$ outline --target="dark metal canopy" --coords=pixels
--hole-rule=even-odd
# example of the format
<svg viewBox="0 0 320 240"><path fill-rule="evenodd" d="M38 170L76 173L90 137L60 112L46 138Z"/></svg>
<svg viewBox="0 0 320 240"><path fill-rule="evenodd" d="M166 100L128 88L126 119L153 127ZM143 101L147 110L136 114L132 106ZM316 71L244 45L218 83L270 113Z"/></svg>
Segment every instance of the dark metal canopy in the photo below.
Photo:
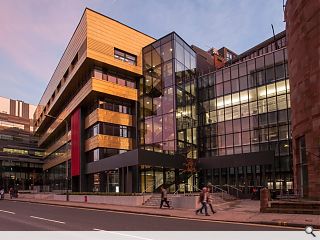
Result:
<svg viewBox="0 0 320 240"><path fill-rule="evenodd" d="M184 169L185 158L181 155L172 155L161 153L149 151L141 149L136 149L131 151L120 154L99 160L99 161L88 163L86 169L86 174L90 174L124 167L142 165L154 166L160 167L171 168Z"/></svg>
<svg viewBox="0 0 320 240"><path fill-rule="evenodd" d="M198 168L206 169L221 168L241 167L241 166L264 165L273 165L274 161L274 152L272 151L264 151L262 152L256 152L239 154L220 156L216 156L200 158L198 161Z"/></svg>

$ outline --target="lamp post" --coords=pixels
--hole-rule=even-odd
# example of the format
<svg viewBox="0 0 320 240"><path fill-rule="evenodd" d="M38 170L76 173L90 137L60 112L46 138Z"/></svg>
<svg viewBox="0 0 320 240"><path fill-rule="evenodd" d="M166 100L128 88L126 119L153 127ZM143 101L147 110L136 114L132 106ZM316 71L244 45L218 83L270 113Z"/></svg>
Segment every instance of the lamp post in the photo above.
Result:
<svg viewBox="0 0 320 240"><path fill-rule="evenodd" d="M69 166L68 159L66 159L66 201L69 201ZM66 146L68 142L68 131L69 133L68 126L68 122L65 118L65 120L46 114L44 115L50 118L60 120L65 122L66 136ZM67 150L66 148L65 154L67 155Z"/></svg>

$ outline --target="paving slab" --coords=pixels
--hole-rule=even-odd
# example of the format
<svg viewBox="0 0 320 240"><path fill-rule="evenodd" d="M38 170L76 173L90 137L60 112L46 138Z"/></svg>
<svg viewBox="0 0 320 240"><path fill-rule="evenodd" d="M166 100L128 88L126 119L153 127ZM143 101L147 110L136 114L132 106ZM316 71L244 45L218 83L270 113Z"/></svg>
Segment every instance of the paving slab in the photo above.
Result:
<svg viewBox="0 0 320 240"><path fill-rule="evenodd" d="M139 214L143 214L165 216L171 216L192 219L205 219L211 221L217 221L260 224L283 226L299 227L303 228L310 225L317 229L320 229L320 215L296 214L261 213L260 212L260 202L251 200L237 200L230 202L221 203L217 204L213 204L214 209L218 212L209 216L205 216L201 214L196 215L195 210L185 209L172 209L140 206L135 207L129 206L123 206L107 204L99 204L61 201L29 199L18 198L12 200L17 201L22 201L46 204L83 208L87 208L103 210L127 212Z"/></svg>

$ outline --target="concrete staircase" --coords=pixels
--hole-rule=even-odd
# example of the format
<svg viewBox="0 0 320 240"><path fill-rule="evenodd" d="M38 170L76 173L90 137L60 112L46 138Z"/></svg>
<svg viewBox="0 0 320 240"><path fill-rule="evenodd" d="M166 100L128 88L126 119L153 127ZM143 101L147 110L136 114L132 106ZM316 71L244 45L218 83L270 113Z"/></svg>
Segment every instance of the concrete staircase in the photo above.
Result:
<svg viewBox="0 0 320 240"><path fill-rule="evenodd" d="M221 193L212 193L211 196L213 199L213 203L214 205L224 203L230 201L238 200L235 197L226 193L223 193L223 199ZM143 205L143 206L154 207L158 207L160 206L161 198L161 194L153 194L148 200L147 199ZM175 194L177 195L172 194L168 194L168 199L171 206L174 198L184 197L184 195L182 194ZM199 196L199 193L191 193L193 194L188 194L190 197L190 195L195 196Z"/></svg>
<svg viewBox="0 0 320 240"><path fill-rule="evenodd" d="M144 206L153 207L157 207L155 206L159 207L160 206L161 198L161 194L154 194L142 205ZM171 195L173 194L169 194L167 195L168 199L169 202L171 206L173 204L171 204L172 202L172 198L174 197L178 197L176 196ZM164 205L166 206L165 203Z"/></svg>
<svg viewBox="0 0 320 240"><path fill-rule="evenodd" d="M270 203L270 207L266 208L263 212L270 213L277 213L298 214L303 214L320 215L320 201L311 201L297 200L295 201L273 201Z"/></svg>
<svg viewBox="0 0 320 240"><path fill-rule="evenodd" d="M214 200L214 204L218 203L222 203L224 202L237 200L238 199L234 196L227 193L223 193L223 194L220 192L214 192L216 193L211 193L211 197L212 196Z"/></svg>

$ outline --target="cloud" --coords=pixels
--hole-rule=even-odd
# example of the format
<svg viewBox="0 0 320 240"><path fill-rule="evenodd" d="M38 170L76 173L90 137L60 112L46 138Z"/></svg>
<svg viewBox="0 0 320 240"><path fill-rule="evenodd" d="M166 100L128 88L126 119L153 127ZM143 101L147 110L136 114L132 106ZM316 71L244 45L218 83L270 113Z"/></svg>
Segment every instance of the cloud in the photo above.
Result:
<svg viewBox="0 0 320 240"><path fill-rule="evenodd" d="M74 27L79 20L84 7L82 7L77 4L72 9L71 5L76 1L68 1L68 7L64 2L46 1L38 1L31 0L24 4L20 1L6 1L1 2L0 13L0 43L1 41L0 50L5 56L15 62L21 68L38 78L40 78L47 82L55 67L63 50L72 34Z"/></svg>
<svg viewBox="0 0 320 240"><path fill-rule="evenodd" d="M34 87L36 93L21 93L33 102L38 102L58 63L77 25L86 6L113 18L140 31L157 38L164 36L170 32L175 31L189 44L194 44L204 49L211 47L220 47L225 46L239 53L272 36L270 24L274 24L276 33L284 29L282 7L282 0L243 0L239 1L229 0L181 0L177 1L167 0L158 1L128 0L92 0L88 1L82 0L30 0L26 1L16 0L0 1L0 62L6 62L9 67L1 67L0 84L3 90L7 84L8 94L16 95L18 91L13 91L13 87L20 87L15 84L19 82L21 88L28 89L29 85ZM7 81L4 75L10 76L11 81ZM19 98L19 96L12 96L12 98Z"/></svg>

